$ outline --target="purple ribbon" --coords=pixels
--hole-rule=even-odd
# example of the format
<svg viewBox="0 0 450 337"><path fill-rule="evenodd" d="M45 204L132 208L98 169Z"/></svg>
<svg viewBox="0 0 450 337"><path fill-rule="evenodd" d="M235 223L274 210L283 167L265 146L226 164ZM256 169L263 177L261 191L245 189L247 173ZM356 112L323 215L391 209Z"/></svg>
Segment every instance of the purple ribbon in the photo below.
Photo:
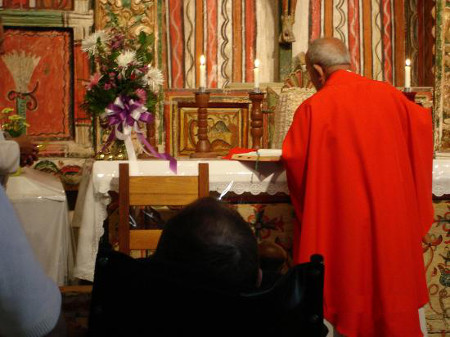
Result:
<svg viewBox="0 0 450 337"><path fill-rule="evenodd" d="M106 109L108 124L113 128L105 144L102 149L103 152L115 138L124 140L128 137L131 137L131 131L134 130L140 143L143 146L144 152L146 148L154 157L169 161L169 167L172 172L177 173L177 163L176 159L166 153L161 154L156 151L146 139L139 127L138 121L148 123L154 120L153 115L147 111L147 108L142 104L133 100L126 96L122 95L117 97L114 103L109 104Z"/></svg>

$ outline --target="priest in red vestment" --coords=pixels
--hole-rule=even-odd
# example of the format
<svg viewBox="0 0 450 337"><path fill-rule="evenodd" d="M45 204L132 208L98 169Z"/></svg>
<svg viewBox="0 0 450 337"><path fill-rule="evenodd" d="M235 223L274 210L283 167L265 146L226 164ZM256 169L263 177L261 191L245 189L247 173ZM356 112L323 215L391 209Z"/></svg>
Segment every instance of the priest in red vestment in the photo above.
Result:
<svg viewBox="0 0 450 337"><path fill-rule="evenodd" d="M283 159L286 169L291 198L296 214L297 221L294 232L294 261L298 263L307 262L312 254L323 254L325 267L324 315L339 333L348 337L423 337L419 321L418 309L424 306L428 301L421 241L433 222L432 197L432 170L433 144L431 115L429 111L407 100L403 94L389 84L365 78L349 71L350 59L347 49L341 41L333 38L323 38L312 42L306 56L307 68L318 91L298 108L283 144Z"/></svg>

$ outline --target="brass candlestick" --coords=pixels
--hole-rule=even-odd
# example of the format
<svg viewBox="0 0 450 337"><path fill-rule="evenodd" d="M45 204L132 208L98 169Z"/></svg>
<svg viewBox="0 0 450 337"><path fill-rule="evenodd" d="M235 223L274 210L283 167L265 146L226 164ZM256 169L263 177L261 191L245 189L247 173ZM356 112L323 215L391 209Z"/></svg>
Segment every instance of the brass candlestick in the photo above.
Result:
<svg viewBox="0 0 450 337"><path fill-rule="evenodd" d="M261 109L261 104L265 94L259 91L254 91L249 93L249 97L252 103L251 120L252 148L257 149L261 148L261 139L263 135L263 115Z"/></svg>
<svg viewBox="0 0 450 337"><path fill-rule="evenodd" d="M197 116L198 134L198 140L196 145L195 152L190 155L191 158L213 158L217 157L217 153L211 152L211 145L208 138L207 131L207 109L210 96L209 92L202 90L195 92L195 98L196 104L198 108Z"/></svg>

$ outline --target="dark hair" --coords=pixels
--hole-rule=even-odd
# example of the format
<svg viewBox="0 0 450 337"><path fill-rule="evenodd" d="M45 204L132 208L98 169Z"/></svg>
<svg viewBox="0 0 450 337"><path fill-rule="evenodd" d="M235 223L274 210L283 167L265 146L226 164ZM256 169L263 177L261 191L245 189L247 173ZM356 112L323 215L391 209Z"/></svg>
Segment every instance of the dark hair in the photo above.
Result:
<svg viewBox="0 0 450 337"><path fill-rule="evenodd" d="M203 198L189 205L168 221L164 228L153 258L181 265L188 269L193 273L198 273L198 277L205 277L214 282L213 286L221 289L245 291L255 288L258 276L258 255L256 239L249 226L239 214L215 199L209 198Z"/></svg>

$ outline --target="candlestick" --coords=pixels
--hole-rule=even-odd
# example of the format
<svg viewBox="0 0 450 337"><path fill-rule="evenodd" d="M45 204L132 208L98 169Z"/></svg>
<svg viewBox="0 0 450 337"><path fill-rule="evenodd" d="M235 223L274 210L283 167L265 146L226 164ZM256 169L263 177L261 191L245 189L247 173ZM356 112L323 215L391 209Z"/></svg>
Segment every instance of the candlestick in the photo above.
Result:
<svg viewBox="0 0 450 337"><path fill-rule="evenodd" d="M411 63L410 59L406 59L405 64L405 85L404 83L405 90L410 90L411 82Z"/></svg>
<svg viewBox="0 0 450 337"><path fill-rule="evenodd" d="M195 101L198 108L197 115L198 116L197 121L198 131L197 136L198 140L195 147L195 152L190 155L191 158L217 158L218 154L214 152L211 152L211 144L208 138L207 129L208 131L208 113L207 111L210 93L206 91L199 91L195 93Z"/></svg>
<svg viewBox="0 0 450 337"><path fill-rule="evenodd" d="M259 76L259 69L260 63L259 59L255 59L254 64L254 88L255 92L259 92L260 81Z"/></svg>
<svg viewBox="0 0 450 337"><path fill-rule="evenodd" d="M263 115L261 109L261 104L264 98L264 93L259 92L253 91L255 92L249 92L249 96L252 103L251 120L252 148L257 149L261 148L262 144L261 145L261 140L263 136Z"/></svg>
<svg viewBox="0 0 450 337"><path fill-rule="evenodd" d="M204 90L206 87L206 65L205 67L206 60L204 55L201 55L200 58L200 90Z"/></svg>

